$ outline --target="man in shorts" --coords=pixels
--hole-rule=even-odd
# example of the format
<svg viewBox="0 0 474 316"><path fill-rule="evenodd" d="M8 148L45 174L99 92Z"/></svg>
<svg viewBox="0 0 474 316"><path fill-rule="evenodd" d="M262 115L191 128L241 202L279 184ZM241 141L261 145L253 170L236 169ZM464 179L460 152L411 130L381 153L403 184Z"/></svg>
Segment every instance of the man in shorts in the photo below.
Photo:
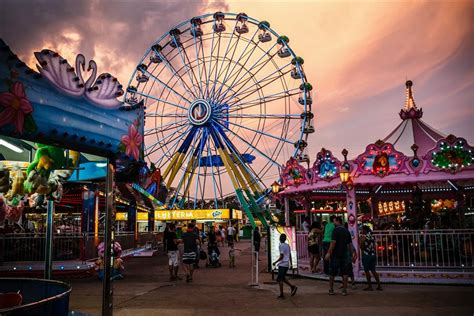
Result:
<svg viewBox="0 0 474 316"><path fill-rule="evenodd" d="M280 295L276 298L280 299L284 299L283 288L283 283L287 284L291 289L291 296L295 295L297 291L297 287L293 285L286 279L286 275L288 270L291 263L291 251L289 246L286 242L287 236L284 234L280 234L280 245L279 247L280 257L272 264L275 265L278 263L278 271L277 282L279 283Z"/></svg>
<svg viewBox="0 0 474 316"><path fill-rule="evenodd" d="M168 228L168 234L167 232L165 243L169 260L170 281L179 280L178 274L179 264L179 253L178 248L179 240L176 235L176 228L174 224L170 224Z"/></svg>
<svg viewBox="0 0 474 316"><path fill-rule="evenodd" d="M187 227L187 231L183 234L182 239L184 245L183 262L186 274L186 282L191 282L193 278L194 265L196 261L197 256L198 246L200 243L199 237L193 231L194 226L190 223Z"/></svg>
<svg viewBox="0 0 474 316"><path fill-rule="evenodd" d="M376 290L382 291L379 275L376 271L376 242L375 238L372 234L370 227L364 225L362 228L362 234L360 240L360 247L362 251L362 263L366 277L368 285L369 286L363 290L366 291L373 291L371 277L370 273L372 273L374 277L377 284Z"/></svg>
<svg viewBox="0 0 474 316"><path fill-rule="evenodd" d="M341 217L337 217L335 220L335 226L332 236L332 238L328 252L324 258L329 261L329 272L330 276L329 283L330 288L329 291L329 295L335 295L333 287L334 283L334 278L339 275L341 275L343 279L342 295L347 296L347 284L349 271L348 270L348 265L351 255L353 263L356 259L358 255L353 251L353 247L351 245L352 241L351 236L348 230L343 227Z"/></svg>

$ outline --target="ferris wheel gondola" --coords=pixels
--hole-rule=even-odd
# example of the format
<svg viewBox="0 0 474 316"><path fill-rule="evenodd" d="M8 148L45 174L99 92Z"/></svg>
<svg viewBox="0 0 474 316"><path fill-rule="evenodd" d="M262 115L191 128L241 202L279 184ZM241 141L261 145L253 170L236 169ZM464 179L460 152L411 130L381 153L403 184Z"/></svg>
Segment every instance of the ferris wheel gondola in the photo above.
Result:
<svg viewBox="0 0 474 316"><path fill-rule="evenodd" d="M264 220L258 204L266 193L270 183L279 177L279 168L288 157L302 157L307 144L308 134L314 132L312 106L312 86L307 82L303 67L304 60L295 54L289 45L289 38L276 33L266 21L259 22L243 13L238 14L218 12L193 18L176 26L153 43L137 66L127 89L125 100L131 107L142 101L146 109L144 130L145 158L162 170L162 178L171 195L167 204L168 208L216 208L225 207L225 198L234 193L253 224L254 214Z"/></svg>

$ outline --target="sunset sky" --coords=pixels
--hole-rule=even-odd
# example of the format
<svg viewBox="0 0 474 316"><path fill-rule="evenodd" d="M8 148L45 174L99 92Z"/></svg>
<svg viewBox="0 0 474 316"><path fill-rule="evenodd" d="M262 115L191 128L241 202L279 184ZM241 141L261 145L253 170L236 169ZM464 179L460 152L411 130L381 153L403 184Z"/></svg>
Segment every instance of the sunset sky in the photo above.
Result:
<svg viewBox="0 0 474 316"><path fill-rule="evenodd" d="M309 152L311 160L322 146L332 150L340 157L340 151L346 146L352 158L362 152L367 144L385 136L401 121L398 114L405 101L405 80L413 80L415 101L424 111L424 121L445 133L464 137L474 145L474 2L470 1L336 1L187 1L183 0L165 1L55 1L2 0L0 6L0 35L17 54L31 66L35 64L32 52L47 48L58 51L71 61L78 52L96 60L100 69L116 75L123 84L127 83L134 69L148 47L153 41L175 25L196 15L216 11L243 12L259 20L268 20L274 30L289 37L291 48L305 59L304 68L309 81L315 86L314 105L316 132L309 137Z"/></svg>

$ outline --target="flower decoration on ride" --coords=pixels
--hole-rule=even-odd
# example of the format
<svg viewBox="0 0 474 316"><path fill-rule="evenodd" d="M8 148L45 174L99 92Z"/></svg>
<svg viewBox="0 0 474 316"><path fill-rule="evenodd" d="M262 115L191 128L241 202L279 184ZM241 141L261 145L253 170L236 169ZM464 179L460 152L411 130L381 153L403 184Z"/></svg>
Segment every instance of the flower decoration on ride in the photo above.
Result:
<svg viewBox="0 0 474 316"><path fill-rule="evenodd" d="M282 175L283 183L284 186L298 186L302 184L306 183L305 174L305 168L300 165L297 160L293 157L291 157L287 162L283 169Z"/></svg>
<svg viewBox="0 0 474 316"><path fill-rule="evenodd" d="M314 172L318 177L322 179L329 180L336 176L337 174L340 163L332 154L331 151L322 148L320 152L318 153L315 161L313 167Z"/></svg>
<svg viewBox="0 0 474 316"><path fill-rule="evenodd" d="M458 138L453 135L449 135L449 136L439 141L435 149L428 153L428 156L431 160L432 165L439 169L455 173L474 164L473 147L469 146L464 138Z"/></svg>
<svg viewBox="0 0 474 316"><path fill-rule="evenodd" d="M368 145L364 153L357 157L356 162L358 166L359 170L362 174L373 174L382 177L392 173L399 172L406 157L402 153L395 150L392 144L384 142L380 140L374 144Z"/></svg>
<svg viewBox="0 0 474 316"><path fill-rule="evenodd" d="M143 142L143 136L139 132L139 121L135 119L134 123L129 126L128 130L128 134L121 137L121 142L119 146L119 152L125 152L126 156L132 157L136 160L138 160L140 156L141 152L141 146Z"/></svg>
<svg viewBox="0 0 474 316"><path fill-rule="evenodd" d="M32 104L27 98L23 84L18 81L13 81L16 76L17 76L15 72L11 72L11 79L7 79L7 83L9 87L9 91L7 92L0 93L0 127L12 124L15 128L15 133L23 134L25 128L28 131L33 132L36 130L36 126L32 116L33 110Z"/></svg>

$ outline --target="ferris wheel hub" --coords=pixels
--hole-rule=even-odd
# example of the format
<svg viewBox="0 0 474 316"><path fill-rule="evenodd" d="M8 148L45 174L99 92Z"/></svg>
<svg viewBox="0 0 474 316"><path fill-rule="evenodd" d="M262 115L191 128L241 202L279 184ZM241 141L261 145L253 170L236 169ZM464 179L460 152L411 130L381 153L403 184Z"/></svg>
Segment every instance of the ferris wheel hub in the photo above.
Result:
<svg viewBox="0 0 474 316"><path fill-rule="evenodd" d="M209 121L211 117L212 113L212 108L210 104L207 100L202 99L198 99L193 102L189 108L188 113L188 118L191 124L198 126L203 125Z"/></svg>

